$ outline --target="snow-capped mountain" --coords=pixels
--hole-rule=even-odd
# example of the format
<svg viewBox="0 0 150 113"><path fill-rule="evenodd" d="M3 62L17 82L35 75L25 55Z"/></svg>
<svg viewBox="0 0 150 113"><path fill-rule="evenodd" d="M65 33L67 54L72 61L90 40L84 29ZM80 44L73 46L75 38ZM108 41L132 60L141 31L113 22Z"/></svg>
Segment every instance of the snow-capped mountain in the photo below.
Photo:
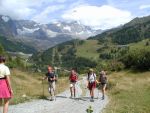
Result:
<svg viewBox="0 0 150 113"><path fill-rule="evenodd" d="M33 21L29 20L12 20L10 17L6 16L0 15L0 35L3 35L7 37L13 37L12 39L24 42L25 43L31 45L40 50L42 49L46 49L55 45L66 41L71 40L75 38L85 39L91 36L101 33L101 30L94 30L89 27L90 26L85 26L76 21L70 22L56 22L48 24L43 24L37 23Z"/></svg>

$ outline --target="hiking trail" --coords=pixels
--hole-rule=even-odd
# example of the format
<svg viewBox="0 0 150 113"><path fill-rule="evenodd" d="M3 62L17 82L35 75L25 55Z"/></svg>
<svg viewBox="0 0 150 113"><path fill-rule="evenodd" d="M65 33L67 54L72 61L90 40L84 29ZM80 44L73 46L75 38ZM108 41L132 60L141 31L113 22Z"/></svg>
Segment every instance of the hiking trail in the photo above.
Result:
<svg viewBox="0 0 150 113"><path fill-rule="evenodd" d="M70 92L71 91L67 90L62 93L57 95L56 97L56 101L51 101L43 99L36 100L30 101L32 102L27 102L16 105L13 105L9 106L9 110L8 113L87 113L86 110L90 106L92 106L93 112L94 113L101 113L102 111L105 107L108 102L108 97L106 96L105 100L102 100L101 98L102 94L100 92L98 95L98 91L96 88L95 93L95 95L94 102L90 102L90 98L88 89L85 88L86 80L86 79L84 76L83 79L77 83L77 92L76 96L78 96L74 99L69 98L70 96ZM69 90L69 85L68 88Z"/></svg>

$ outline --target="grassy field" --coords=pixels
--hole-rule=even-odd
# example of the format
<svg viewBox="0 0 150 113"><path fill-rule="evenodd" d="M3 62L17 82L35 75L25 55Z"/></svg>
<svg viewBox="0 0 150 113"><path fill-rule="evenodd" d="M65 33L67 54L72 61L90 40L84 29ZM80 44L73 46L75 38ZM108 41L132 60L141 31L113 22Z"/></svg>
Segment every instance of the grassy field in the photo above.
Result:
<svg viewBox="0 0 150 113"><path fill-rule="evenodd" d="M33 73L24 72L14 69L12 70L11 71L11 80L13 88L14 94L14 96L12 100L11 99L11 104L15 104L31 100L32 99L36 99L43 98L49 96L48 89L48 85L47 80L46 80L42 82L42 79L44 75L45 74ZM62 77L64 78L59 78L58 83L57 81L57 85L56 89L57 87L56 93L59 93L65 90L69 85L68 78Z"/></svg>
<svg viewBox="0 0 150 113"><path fill-rule="evenodd" d="M110 99L110 101L108 105L104 111L104 113L150 113L150 72L140 72L122 71L124 72L112 73L109 77L109 81L111 86L112 86L110 90L108 90L108 94Z"/></svg>
<svg viewBox="0 0 150 113"><path fill-rule="evenodd" d="M99 42L96 40L86 40L83 45L81 45L77 47L77 51L76 55L80 57L83 57L91 59L91 58L96 60L97 58L98 60L99 55L96 50L99 49L100 45L96 44Z"/></svg>
<svg viewBox="0 0 150 113"><path fill-rule="evenodd" d="M145 48L146 49L150 49L150 48L149 44L148 46L146 46L146 42L149 42L150 45L150 41L148 39L144 39L146 40L143 40L137 43L133 43L129 44L129 45L132 51L133 50Z"/></svg>

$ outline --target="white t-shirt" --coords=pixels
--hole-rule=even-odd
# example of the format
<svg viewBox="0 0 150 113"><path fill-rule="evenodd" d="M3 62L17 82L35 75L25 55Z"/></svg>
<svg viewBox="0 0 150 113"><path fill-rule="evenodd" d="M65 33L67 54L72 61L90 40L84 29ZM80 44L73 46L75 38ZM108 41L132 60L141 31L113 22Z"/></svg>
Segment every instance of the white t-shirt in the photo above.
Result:
<svg viewBox="0 0 150 113"><path fill-rule="evenodd" d="M87 75L87 80L91 83L95 81L96 79L96 74L94 73L90 73L92 74Z"/></svg>
<svg viewBox="0 0 150 113"><path fill-rule="evenodd" d="M4 78L5 76L9 76L10 75L10 71L8 67L2 63L0 65L0 78Z"/></svg>

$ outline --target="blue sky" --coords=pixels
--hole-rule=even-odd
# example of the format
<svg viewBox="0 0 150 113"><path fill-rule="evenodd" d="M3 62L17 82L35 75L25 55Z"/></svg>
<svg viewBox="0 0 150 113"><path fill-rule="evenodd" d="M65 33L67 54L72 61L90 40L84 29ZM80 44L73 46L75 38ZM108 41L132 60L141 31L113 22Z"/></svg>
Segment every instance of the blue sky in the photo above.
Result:
<svg viewBox="0 0 150 113"><path fill-rule="evenodd" d="M85 25L87 25L92 27L96 29L106 29L118 26L126 23L132 19L136 17L140 17L150 15L150 0L0 0L0 14L5 15L7 15L14 19L26 19L33 20L39 23L48 23L58 21L77 21Z"/></svg>

